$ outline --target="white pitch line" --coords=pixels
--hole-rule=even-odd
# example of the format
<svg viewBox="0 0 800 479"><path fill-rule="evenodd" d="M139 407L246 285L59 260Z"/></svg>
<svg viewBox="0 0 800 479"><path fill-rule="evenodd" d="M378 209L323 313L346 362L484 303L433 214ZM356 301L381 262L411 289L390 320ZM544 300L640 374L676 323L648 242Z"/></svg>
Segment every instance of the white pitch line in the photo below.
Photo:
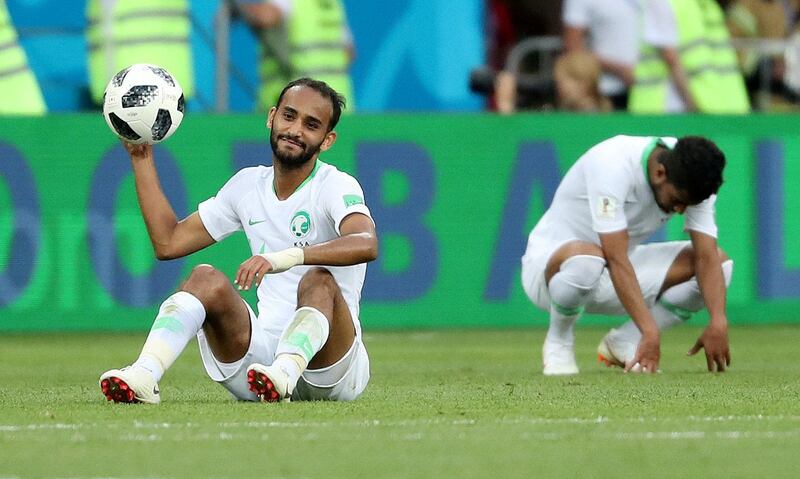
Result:
<svg viewBox="0 0 800 479"><path fill-rule="evenodd" d="M746 439L783 439L796 437L800 437L800 429L785 431L716 431L712 432L700 431L660 431L638 432L618 432L613 435L616 439L641 441L642 440L691 440L714 439L727 439L731 440Z"/></svg>
<svg viewBox="0 0 800 479"><path fill-rule="evenodd" d="M591 433L592 440L619 441L634 441L638 443L650 441L689 441L726 440L730 441L749 440L779 440L794 439L800 437L800 429L786 431L717 431L713 432L699 431L656 431ZM158 434L126 434L116 439L125 442L158 442L213 441L253 441L252 435L245 432L232 433L220 432L216 434L211 434L207 432L182 433L177 437L164 437ZM526 430L516 435L519 439L526 440L553 441L572 440L575 436L574 432L559 431L555 432L550 431ZM441 435L434 431L401 431L391 433L390 437L394 439L413 442L422 440L427 437L437 438ZM319 434L307 435L307 439L319 439ZM269 435L262 435L260 439L266 441L270 440ZM70 442L79 442L74 439L69 439ZM467 437L462 433L459 438Z"/></svg>
<svg viewBox="0 0 800 479"><path fill-rule="evenodd" d="M78 424L49 423L45 424L38 424L16 425L0 425L0 432L16 432L26 430L75 430L86 427L86 425L78 423Z"/></svg>
<svg viewBox="0 0 800 479"><path fill-rule="evenodd" d="M221 429L259 429L347 427L407 427L440 425L463 426L468 427L487 424L514 425L565 425L624 424L636 423L643 424L662 424L675 422L680 424L701 423L755 422L760 423L777 422L786 423L800 422L800 416L794 415L783 416L749 415L729 415L723 416L646 417L626 418L610 418L605 416L587 417L546 418L540 417L497 418L491 419L484 418L474 419L468 418L396 419L388 420L378 419L340 422L320 421L265 421L225 422L217 423L214 427ZM25 431L52 430L88 430L108 427L108 423L40 423L38 424L0 424L0 433L11 433ZM160 430L165 429L188 430L207 427L206 424L195 422L178 423L160 422L149 423L137 420L132 423L134 428L142 430Z"/></svg>

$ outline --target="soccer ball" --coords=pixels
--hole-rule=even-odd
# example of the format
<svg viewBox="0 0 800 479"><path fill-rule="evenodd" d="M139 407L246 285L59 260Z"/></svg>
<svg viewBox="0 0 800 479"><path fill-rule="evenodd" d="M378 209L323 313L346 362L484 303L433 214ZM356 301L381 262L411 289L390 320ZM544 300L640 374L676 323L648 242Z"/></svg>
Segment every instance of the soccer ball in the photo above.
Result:
<svg viewBox="0 0 800 479"><path fill-rule="evenodd" d="M115 134L126 141L135 144L155 144L167 139L175 132L183 119L185 102L183 92L177 80L163 68L149 64L134 64L122 70L111 79L104 92L103 115L108 125Z"/></svg>

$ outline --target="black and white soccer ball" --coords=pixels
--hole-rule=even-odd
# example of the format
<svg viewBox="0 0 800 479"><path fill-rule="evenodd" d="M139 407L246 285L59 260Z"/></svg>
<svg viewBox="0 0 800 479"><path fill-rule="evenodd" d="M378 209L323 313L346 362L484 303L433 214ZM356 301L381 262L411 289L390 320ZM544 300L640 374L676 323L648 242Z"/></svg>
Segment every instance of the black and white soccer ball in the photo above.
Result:
<svg viewBox="0 0 800 479"><path fill-rule="evenodd" d="M122 70L112 78L105 89L103 105L103 115L108 125L117 136L133 144L155 144L167 139L177 130L183 118L185 105L183 92L177 80L166 69L150 64L134 64Z"/></svg>

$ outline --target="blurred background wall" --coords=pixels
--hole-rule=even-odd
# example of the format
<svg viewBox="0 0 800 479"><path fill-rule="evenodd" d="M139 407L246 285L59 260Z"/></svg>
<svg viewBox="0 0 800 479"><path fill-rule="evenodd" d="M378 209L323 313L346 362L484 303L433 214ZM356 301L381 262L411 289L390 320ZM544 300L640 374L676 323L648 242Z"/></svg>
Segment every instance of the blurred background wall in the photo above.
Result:
<svg viewBox="0 0 800 479"><path fill-rule="evenodd" d="M470 92L468 86L469 70L484 62L484 4L477 0L399 0L384 2L344 0L357 54L351 69L359 109L366 112L409 110L442 110L465 111L482 109L482 97ZM50 112L73 111L88 108L86 61L86 41L84 37L86 2L77 0L7 0L7 4L32 68L39 80ZM225 2L206 0L190 1L192 23L191 42L195 73L197 96L189 103L190 111L213 111L217 100L215 90L215 17ZM233 16L229 25L229 111L252 111L257 83L257 39L242 21Z"/></svg>

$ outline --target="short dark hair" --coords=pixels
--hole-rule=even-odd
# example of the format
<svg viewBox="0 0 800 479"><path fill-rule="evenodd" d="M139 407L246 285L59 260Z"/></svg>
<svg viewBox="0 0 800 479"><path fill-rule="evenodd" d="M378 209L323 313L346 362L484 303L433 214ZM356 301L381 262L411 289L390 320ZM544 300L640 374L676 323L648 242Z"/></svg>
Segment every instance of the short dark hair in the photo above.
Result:
<svg viewBox="0 0 800 479"><path fill-rule="evenodd" d="M698 204L717 192L723 182L723 172L726 162L724 154L713 142L705 138L697 136L687 136L679 139L673 149L667 151L659 157L659 162L665 167L667 180L679 190L687 191L689 204Z"/></svg>
<svg viewBox="0 0 800 479"><path fill-rule="evenodd" d="M313 79L307 77L303 77L290 82L284 87L279 96L277 101L276 106L280 105L286 91L295 86L303 86L311 88L330 100L332 107L332 115L328 127L329 132L337 125L340 118L342 109L346 107L346 100L344 96L339 93L323 81Z"/></svg>

